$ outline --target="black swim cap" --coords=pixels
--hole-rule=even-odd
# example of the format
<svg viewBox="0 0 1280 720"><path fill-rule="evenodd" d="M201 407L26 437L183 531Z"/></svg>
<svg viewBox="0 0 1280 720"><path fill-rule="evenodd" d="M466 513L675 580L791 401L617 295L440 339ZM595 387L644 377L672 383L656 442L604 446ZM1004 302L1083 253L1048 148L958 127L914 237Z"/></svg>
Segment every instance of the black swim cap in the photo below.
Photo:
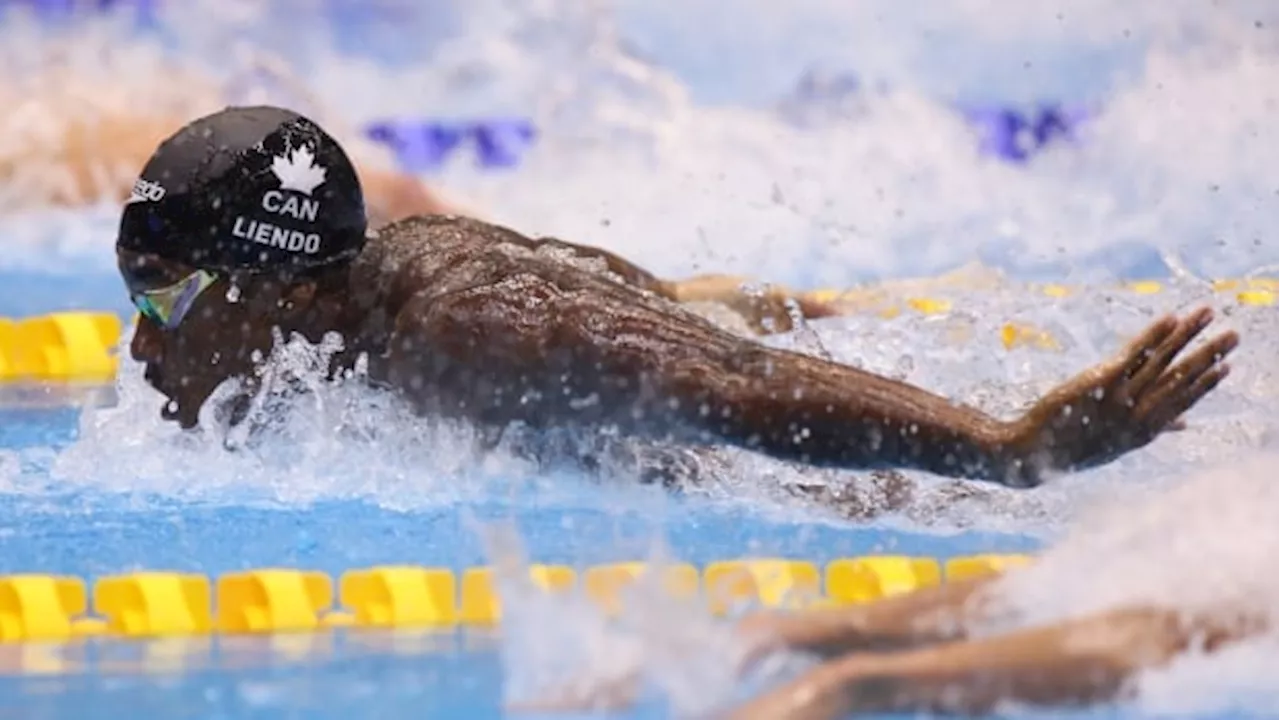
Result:
<svg viewBox="0 0 1280 720"><path fill-rule="evenodd" d="M194 121L160 144L144 168L123 210L116 247L155 255L206 270L284 270L303 271L347 260L358 254L365 243L367 222L362 190L355 169L341 146L313 121L293 112L273 106L229 108Z"/></svg>

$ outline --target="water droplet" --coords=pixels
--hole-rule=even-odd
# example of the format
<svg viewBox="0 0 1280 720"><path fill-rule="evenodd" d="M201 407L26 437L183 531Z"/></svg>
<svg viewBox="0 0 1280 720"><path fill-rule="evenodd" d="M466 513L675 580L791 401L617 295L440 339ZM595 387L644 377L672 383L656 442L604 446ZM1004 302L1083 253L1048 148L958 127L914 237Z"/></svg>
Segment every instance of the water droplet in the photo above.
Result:
<svg viewBox="0 0 1280 720"><path fill-rule="evenodd" d="M797 300L791 297L787 297L784 301L784 307L793 326L798 328L805 324L805 319L802 308Z"/></svg>
<svg viewBox="0 0 1280 720"><path fill-rule="evenodd" d="M229 286L225 295L226 300L231 303L238 303L241 298L241 289L234 283Z"/></svg>
<svg viewBox="0 0 1280 720"><path fill-rule="evenodd" d="M895 373L898 379L905 379L909 377L914 370L914 360L912 356L907 353L899 357L895 365Z"/></svg>

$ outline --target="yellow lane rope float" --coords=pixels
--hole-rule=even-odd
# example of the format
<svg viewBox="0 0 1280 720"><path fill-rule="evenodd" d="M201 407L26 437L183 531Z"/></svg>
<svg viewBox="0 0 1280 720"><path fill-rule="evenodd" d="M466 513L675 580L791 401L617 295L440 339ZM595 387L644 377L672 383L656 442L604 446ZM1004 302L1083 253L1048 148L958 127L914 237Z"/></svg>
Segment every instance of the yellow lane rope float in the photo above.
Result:
<svg viewBox="0 0 1280 720"><path fill-rule="evenodd" d="M78 577L35 574L0 576L0 644L31 641L64 641L91 636L138 638L219 634L231 635L318 632L331 628L426 628L493 627L502 620L502 607L494 571L485 565L456 572L444 567L382 566L348 570L335 581L328 574L303 569L267 568L228 573L217 577L178 572L139 572L98 578L90 583ZM1030 562L1028 554L983 554L946 558L882 555L835 559L825 564L778 558L747 558L711 562L700 569L684 562L653 567L641 561L590 566L580 571L566 565L532 565L527 569L529 585L540 592L580 592L608 615L624 612L631 588L654 572L662 574L654 583L658 592L700 603L713 615L722 616L743 604L796 609L868 602L961 578L993 572Z"/></svg>

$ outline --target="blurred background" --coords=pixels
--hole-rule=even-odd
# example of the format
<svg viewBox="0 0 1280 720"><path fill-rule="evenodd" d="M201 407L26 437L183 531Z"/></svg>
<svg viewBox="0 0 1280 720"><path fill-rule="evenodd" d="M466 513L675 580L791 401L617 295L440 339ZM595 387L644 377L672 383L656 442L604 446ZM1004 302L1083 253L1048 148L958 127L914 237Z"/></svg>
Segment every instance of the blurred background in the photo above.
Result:
<svg viewBox="0 0 1280 720"><path fill-rule="evenodd" d="M728 271L805 289L943 272L977 262L1019 278L1089 282L1177 275L1207 278L1273 271L1277 258L1277 5L1259 0L1033 3L975 0L906 4L891 0L686 0L674 4L633 0L2 0L0 4L0 288L0 314L22 315L68 307L128 309L113 275L112 241L118 205L156 141L188 119L227 104L275 102L315 116L342 138L364 165L387 173L390 211L413 209L419 184L453 206L515 228L613 248L665 275Z"/></svg>

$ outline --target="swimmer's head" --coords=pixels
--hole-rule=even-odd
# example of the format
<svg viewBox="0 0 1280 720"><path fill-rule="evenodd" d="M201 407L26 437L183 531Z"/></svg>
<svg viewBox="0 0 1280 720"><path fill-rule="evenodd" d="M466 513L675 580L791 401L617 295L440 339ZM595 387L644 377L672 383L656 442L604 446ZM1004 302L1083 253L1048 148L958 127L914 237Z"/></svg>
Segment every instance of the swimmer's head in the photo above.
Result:
<svg viewBox="0 0 1280 720"><path fill-rule="evenodd" d="M341 146L313 121L287 110L273 107L230 108L193 121L160 144L143 169L122 212L117 241L119 269L140 316L132 347L134 358L147 364L146 378L170 400L164 415L188 427L196 424L200 406L226 378L247 375L272 346L272 328L298 325L315 292L315 279L342 271L365 245L367 224L363 194L354 166Z"/></svg>

